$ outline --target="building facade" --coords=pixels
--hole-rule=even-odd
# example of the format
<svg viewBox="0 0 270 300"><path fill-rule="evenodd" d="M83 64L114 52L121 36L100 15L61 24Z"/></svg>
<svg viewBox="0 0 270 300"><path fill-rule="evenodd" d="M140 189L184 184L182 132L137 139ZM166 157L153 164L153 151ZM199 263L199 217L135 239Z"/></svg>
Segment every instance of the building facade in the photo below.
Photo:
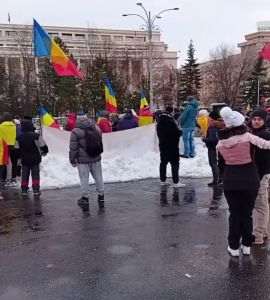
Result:
<svg viewBox="0 0 270 300"><path fill-rule="evenodd" d="M136 61L144 75L147 73L148 41L146 31L120 30L84 28L64 27L48 26L43 26L51 37L60 37L63 41L72 55L83 68L83 62L94 56L105 53L109 56L113 56L119 61L130 58L129 75L132 76L134 63L131 61ZM32 26L28 25L0 24L0 58L5 60L5 65L8 69L8 58L16 58L20 59L22 52L32 53ZM153 50L154 64L157 59L159 65L165 66L169 68L177 68L177 52L172 51L168 51L168 46L162 41L160 32L154 32L152 40Z"/></svg>
<svg viewBox="0 0 270 300"><path fill-rule="evenodd" d="M245 35L245 41L241 42L237 45L241 53L233 55L232 59L235 69L236 73L239 72L239 68L243 67L243 62L247 65L247 69L252 70L252 68L260 50L262 49L265 44L270 42L270 21L264 22L258 22L257 27L257 32ZM200 64L201 78L202 79L201 83L200 96L201 100L204 104L209 105L209 103L223 101L223 99L218 99L215 82L215 75L212 69L213 65L213 61L208 61ZM268 77L270 74L270 63L265 61L264 64L268 71ZM242 95L238 95L239 97Z"/></svg>

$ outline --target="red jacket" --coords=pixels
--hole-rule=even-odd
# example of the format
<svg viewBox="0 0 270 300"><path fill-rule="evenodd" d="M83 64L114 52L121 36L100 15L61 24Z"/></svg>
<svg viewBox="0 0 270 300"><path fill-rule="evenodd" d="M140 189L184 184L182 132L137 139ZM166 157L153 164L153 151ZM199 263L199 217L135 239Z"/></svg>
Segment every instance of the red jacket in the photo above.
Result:
<svg viewBox="0 0 270 300"><path fill-rule="evenodd" d="M103 118L103 117L99 119L97 123L97 124L101 130L102 132L103 133L107 133L112 132L112 124L107 118Z"/></svg>

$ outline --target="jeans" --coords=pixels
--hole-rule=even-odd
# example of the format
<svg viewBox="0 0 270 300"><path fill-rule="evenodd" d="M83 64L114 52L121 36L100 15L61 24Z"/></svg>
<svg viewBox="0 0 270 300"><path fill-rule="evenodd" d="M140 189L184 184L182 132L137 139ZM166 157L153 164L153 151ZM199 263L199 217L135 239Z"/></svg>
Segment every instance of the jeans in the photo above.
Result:
<svg viewBox="0 0 270 300"><path fill-rule="evenodd" d="M194 128L182 128L183 137L182 135L184 146L184 155L190 157L194 157L195 155L194 136L193 138Z"/></svg>
<svg viewBox="0 0 270 300"><path fill-rule="evenodd" d="M253 211L255 201L257 194L258 190L245 190L243 191L224 191L224 194L228 203L229 207L230 216L229 217L229 230L228 241L230 248L235 250L239 248L241 239L244 246L250 247L253 241L252 231L253 229L252 211Z"/></svg>
<svg viewBox="0 0 270 300"><path fill-rule="evenodd" d="M253 233L255 237L255 241L256 240L260 242L263 242L264 237L267 237L269 234L268 230L269 224L269 193L268 193L270 178L270 174L266 174L261 180L257 198L256 197L255 206L253 212L254 226Z"/></svg>
<svg viewBox="0 0 270 300"><path fill-rule="evenodd" d="M211 168L213 176L213 181L214 183L218 183L219 177L219 169L218 164L217 153L216 148L208 148L208 156L209 164Z"/></svg>
<svg viewBox="0 0 270 300"><path fill-rule="evenodd" d="M96 185L96 189L99 195L103 195L104 193L104 186L102 172L101 160L97 162L86 164L78 164L78 170L80 181L81 186L82 196L88 198L89 194L89 173L91 173Z"/></svg>
<svg viewBox="0 0 270 300"><path fill-rule="evenodd" d="M32 181L32 185L33 191L37 191L38 192L40 188L40 172L39 165L34 165L30 166L26 165L22 165L22 170L21 187L22 191L27 191L28 189L30 173L31 173Z"/></svg>

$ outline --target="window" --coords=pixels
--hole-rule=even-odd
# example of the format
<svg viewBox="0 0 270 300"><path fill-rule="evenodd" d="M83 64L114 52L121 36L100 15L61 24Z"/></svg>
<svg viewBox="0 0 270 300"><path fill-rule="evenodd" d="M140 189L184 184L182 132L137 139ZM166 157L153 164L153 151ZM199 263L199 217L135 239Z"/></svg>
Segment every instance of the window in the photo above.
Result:
<svg viewBox="0 0 270 300"><path fill-rule="evenodd" d="M145 37L137 37L136 36L135 41L140 42L144 42L145 41Z"/></svg>
<svg viewBox="0 0 270 300"><path fill-rule="evenodd" d="M111 36L109 35L101 35L101 39L104 41L110 41L111 40Z"/></svg>
<svg viewBox="0 0 270 300"><path fill-rule="evenodd" d="M75 38L80 39L85 39L85 34L75 34Z"/></svg>
<svg viewBox="0 0 270 300"><path fill-rule="evenodd" d="M51 32L47 33L52 37L56 37L60 35L57 33Z"/></svg>
<svg viewBox="0 0 270 300"><path fill-rule="evenodd" d="M72 37L72 33L62 33L62 37Z"/></svg>
<svg viewBox="0 0 270 300"><path fill-rule="evenodd" d="M118 42L123 41L123 36L114 36L114 40Z"/></svg>
<svg viewBox="0 0 270 300"><path fill-rule="evenodd" d="M6 36L11 37L15 37L16 35L16 31L6 31L5 34Z"/></svg>
<svg viewBox="0 0 270 300"><path fill-rule="evenodd" d="M134 37L132 36L126 36L126 41L134 42L132 41L134 41Z"/></svg>

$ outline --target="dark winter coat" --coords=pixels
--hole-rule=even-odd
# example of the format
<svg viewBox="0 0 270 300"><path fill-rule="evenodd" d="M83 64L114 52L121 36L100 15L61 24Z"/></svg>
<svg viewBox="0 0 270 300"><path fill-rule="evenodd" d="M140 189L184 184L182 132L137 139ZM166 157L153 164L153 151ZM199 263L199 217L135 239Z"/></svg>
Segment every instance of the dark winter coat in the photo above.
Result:
<svg viewBox="0 0 270 300"><path fill-rule="evenodd" d="M18 141L20 150L21 160L22 165L24 165L31 166L40 164L42 158L40 158L48 153L48 148L42 137L38 134L34 132L34 127L31 121L22 121L21 128L21 133L19 137L18 136Z"/></svg>
<svg viewBox="0 0 270 300"><path fill-rule="evenodd" d="M225 161L223 177L224 190L232 191L253 190L258 190L260 182L258 172L254 162L238 165L227 165ZM230 128L226 128L222 130L220 130L219 135L219 140L228 139L237 135L241 135L247 132L246 126L242 125L242 126ZM220 154L222 157L221 153Z"/></svg>
<svg viewBox="0 0 270 300"><path fill-rule="evenodd" d="M180 122L181 128L195 128L196 124L196 118L197 116L199 103L198 102L194 97L188 104L183 112L180 117Z"/></svg>
<svg viewBox="0 0 270 300"><path fill-rule="evenodd" d="M218 144L219 138L219 132L221 129L223 125L220 121L213 120L209 118L209 127L208 127L206 136L203 140L205 143L208 149L215 149L217 144Z"/></svg>
<svg viewBox="0 0 270 300"><path fill-rule="evenodd" d="M265 174L270 174L270 150L264 150L259 148L255 146L252 147L254 161L256 165L260 178L261 180ZM264 126L259 129L252 129L252 134L256 135L266 140L270 140L270 131L267 130L265 126Z"/></svg>
<svg viewBox="0 0 270 300"><path fill-rule="evenodd" d="M85 130L89 128L94 127L100 134L101 135L100 129L86 117L79 117L81 118L77 118L76 127L72 130L70 138L69 153L69 159L71 164L86 164L96 162L101 160L101 154L96 157L90 157L87 153L86 149Z"/></svg>
<svg viewBox="0 0 270 300"><path fill-rule="evenodd" d="M126 113L119 121L117 125L117 130L122 131L120 130L125 130L134 128L138 127L138 120L130 113Z"/></svg>
<svg viewBox="0 0 270 300"><path fill-rule="evenodd" d="M157 133L159 141L159 145L160 151L163 157L165 157L169 160L174 160L179 159L179 140L181 135L181 131L180 131L176 122L173 117L168 114L164 113L163 113L159 116L157 126Z"/></svg>

